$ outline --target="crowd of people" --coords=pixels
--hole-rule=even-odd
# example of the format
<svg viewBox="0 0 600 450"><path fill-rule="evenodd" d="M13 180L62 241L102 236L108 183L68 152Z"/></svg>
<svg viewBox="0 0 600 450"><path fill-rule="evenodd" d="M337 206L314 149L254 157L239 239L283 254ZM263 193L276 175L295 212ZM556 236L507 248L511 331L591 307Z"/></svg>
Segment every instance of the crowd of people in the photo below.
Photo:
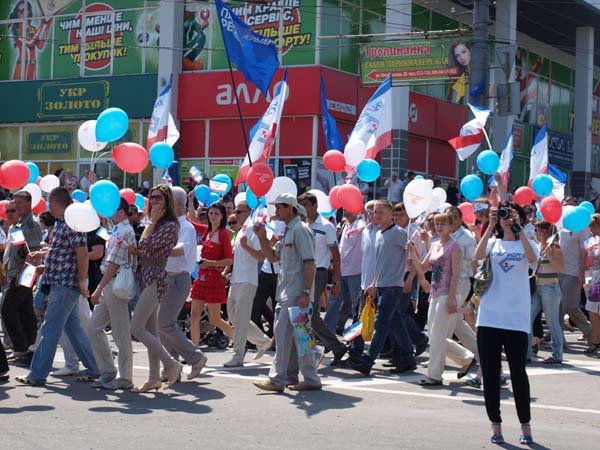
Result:
<svg viewBox="0 0 600 450"><path fill-rule="evenodd" d="M275 392L323 389L318 370L325 354L332 354L331 367L370 375L378 358L394 375L417 370L417 357L428 351L427 375L418 383L423 387L443 386L447 358L458 368L458 377L477 390L483 386L486 410L492 426L492 443L502 443L500 392L507 379L501 369L502 352L506 354L521 430L520 443L532 443L529 383L526 368L545 342L551 342L551 353L542 363L556 367L563 363L564 329L579 329L587 346L585 353L594 357L600 349L600 214L593 215L589 228L576 234L536 218L534 205L521 206L501 198L493 205L486 199L475 201L476 223L467 227L456 205L410 220L402 201L369 200L360 214L343 211L329 219L319 214L317 198L310 193L279 195L273 203L274 215L251 209L243 199L234 204L229 196L205 208L184 188L159 185L149 188L147 211L140 211L123 198L114 216L101 219L101 227L87 234L72 230L65 221L64 212L73 201L66 183L48 194L49 211L33 216L30 193L18 190L7 204L0 240L3 257L1 314L5 345L0 345L0 381L9 381L9 363L30 368L28 374L14 379L30 386L44 386L49 376L70 376L99 389L128 389L140 393L171 386L180 381L186 363L188 380L198 377L207 363L206 345L231 349L225 368L244 366L248 350L254 351L254 361L274 350L274 358L267 379L253 383L260 389ZM360 334L346 341L343 330L358 321L369 296L376 305L374 331L368 347ZM310 327L317 344L308 351L299 348L290 312L293 307L307 308ZM133 338L148 348L149 377L140 387L133 384ZM65 366L52 372L58 344L64 352ZM125 288L127 273L135 277L135 292L128 295ZM394 199L401 187L395 174L388 185ZM109 329L118 352L116 365L107 334ZM568 196L562 203L573 206L576 200Z"/></svg>

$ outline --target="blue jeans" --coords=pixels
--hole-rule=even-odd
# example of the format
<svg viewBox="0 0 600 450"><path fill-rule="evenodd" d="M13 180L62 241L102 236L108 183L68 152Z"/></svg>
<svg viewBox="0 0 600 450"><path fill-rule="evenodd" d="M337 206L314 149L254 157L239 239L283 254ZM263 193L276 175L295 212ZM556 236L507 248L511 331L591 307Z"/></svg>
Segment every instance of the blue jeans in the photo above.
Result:
<svg viewBox="0 0 600 450"><path fill-rule="evenodd" d="M377 311L375 321L375 330L369 350L368 354L366 357L368 363L372 366L382 349L386 339L389 335L393 345L393 358L397 365L412 364L416 364L411 340L406 327L406 316L408 313L408 304L410 301L410 296L402 296L402 287L383 287L377 288L378 302Z"/></svg>
<svg viewBox="0 0 600 450"><path fill-rule="evenodd" d="M532 323L539 312L543 309L552 337L552 357L559 361L563 361L563 335L559 311L560 310L561 294L560 285L556 283L545 285L537 285L536 291L532 297L531 312L531 317ZM530 332L528 340L529 341L527 358L531 358L531 344L532 336Z"/></svg>
<svg viewBox="0 0 600 450"><path fill-rule="evenodd" d="M57 347L63 328L77 355L87 369L90 375L98 375L99 371L94 356L88 337L84 331L79 320L78 301L80 293L78 289L60 286L51 286L50 297L41 330L41 338L33 357L28 377L35 381L45 381L52 367Z"/></svg>
<svg viewBox="0 0 600 450"><path fill-rule="evenodd" d="M327 311L324 320L327 327L335 334L336 329L344 301L348 300L351 304L351 310L353 314L359 301L361 289L360 286L361 278L361 274L358 275L342 276L341 279L340 293L336 296L332 296L329 300ZM348 318L348 317L341 317L343 324L344 328Z"/></svg>

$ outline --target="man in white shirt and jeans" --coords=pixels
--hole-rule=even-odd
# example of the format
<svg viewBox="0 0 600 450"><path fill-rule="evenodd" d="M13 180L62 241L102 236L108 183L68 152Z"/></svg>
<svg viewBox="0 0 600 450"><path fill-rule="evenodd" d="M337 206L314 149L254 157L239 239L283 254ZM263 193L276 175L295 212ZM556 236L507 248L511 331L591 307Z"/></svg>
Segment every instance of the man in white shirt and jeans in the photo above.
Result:
<svg viewBox="0 0 600 450"><path fill-rule="evenodd" d="M253 231L252 227L245 223L251 212L246 202L240 201L236 206L234 211L239 229L233 248L234 259L227 307L229 320L234 324L233 353L232 359L224 363L224 367L236 367L243 366L247 340L256 346L257 352L254 358L256 360L262 357L268 349L272 347L272 342L251 319L254 298L258 287L258 275L259 265L264 259L259 240Z"/></svg>

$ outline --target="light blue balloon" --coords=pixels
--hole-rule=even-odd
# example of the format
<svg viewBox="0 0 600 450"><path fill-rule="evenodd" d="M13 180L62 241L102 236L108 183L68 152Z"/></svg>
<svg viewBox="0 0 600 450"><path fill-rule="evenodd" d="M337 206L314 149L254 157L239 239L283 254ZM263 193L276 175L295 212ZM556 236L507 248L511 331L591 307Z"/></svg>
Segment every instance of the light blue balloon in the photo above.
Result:
<svg viewBox="0 0 600 450"><path fill-rule="evenodd" d="M81 203L85 201L86 200L86 196L85 192L79 189L77 189L73 191L71 195L72 199L76 201Z"/></svg>
<svg viewBox="0 0 600 450"><path fill-rule="evenodd" d="M498 169L500 164L500 160L498 154L491 150L485 150L480 153L477 158L477 166L481 172L485 174L490 175L494 174Z"/></svg>
<svg viewBox="0 0 600 450"><path fill-rule="evenodd" d="M33 162L27 162L26 165L28 166L30 173L28 183L36 183L38 178L40 175L40 171L38 166Z"/></svg>
<svg viewBox="0 0 600 450"><path fill-rule="evenodd" d="M337 211L335 208L334 210L327 212L321 212L321 214L323 217L327 217L336 216L334 215L338 212Z"/></svg>
<svg viewBox="0 0 600 450"><path fill-rule="evenodd" d="M232 181L230 177L228 175L224 174L216 174L212 179L212 181L214 181L222 183L226 183L227 185L225 192L219 193L219 194L223 195L228 193L231 189L232 185Z"/></svg>
<svg viewBox="0 0 600 450"><path fill-rule="evenodd" d="M566 212L563 217L563 227L572 232L576 233L583 230L588 227L591 221L591 215L587 209L580 206L576 206L571 210Z"/></svg>
<svg viewBox="0 0 600 450"><path fill-rule="evenodd" d="M124 136L128 129L128 117L126 112L120 108L112 107L103 111L97 118L95 132L97 142L112 142L118 140Z"/></svg>
<svg viewBox="0 0 600 450"><path fill-rule="evenodd" d="M204 205L208 205L209 199L211 192L209 187L203 184L201 184L196 187L194 191L195 198L201 203Z"/></svg>
<svg viewBox="0 0 600 450"><path fill-rule="evenodd" d="M141 194L137 193L135 195L136 199L135 201L135 205L138 209L138 210L142 211L144 210L146 205L145 203L145 199Z"/></svg>
<svg viewBox="0 0 600 450"><path fill-rule="evenodd" d="M470 201L474 200L482 195L483 191L483 183L481 179L475 175L471 174L464 177L461 181L460 186L460 190L463 196Z"/></svg>
<svg viewBox="0 0 600 450"><path fill-rule="evenodd" d="M245 192L246 192L246 202L247 206L251 209L255 209L260 205L266 207L266 201L265 196L258 198L256 196L251 190L250 188L247 188Z"/></svg>
<svg viewBox="0 0 600 450"><path fill-rule="evenodd" d="M553 187L553 181L548 175L544 174L538 174L533 178L532 185L532 189L537 195L541 197L545 197L552 193Z"/></svg>
<svg viewBox="0 0 600 450"><path fill-rule="evenodd" d="M211 192L209 196L208 205L209 206L215 203L220 201L221 197L218 193L214 192Z"/></svg>
<svg viewBox="0 0 600 450"><path fill-rule="evenodd" d="M93 207L101 216L108 218L112 217L116 212L120 203L120 193L116 184L108 180L100 180L92 185L90 191L90 200Z"/></svg>
<svg viewBox="0 0 600 450"><path fill-rule="evenodd" d="M375 160L371 159L364 159L357 167L357 177L361 180L365 182L372 182L376 180L380 176L381 170L380 165Z"/></svg>
<svg viewBox="0 0 600 450"><path fill-rule="evenodd" d="M591 202L587 201L582 201L578 206L582 207L589 211L590 214L595 214L595 208L593 204Z"/></svg>
<svg viewBox="0 0 600 450"><path fill-rule="evenodd" d="M149 154L149 158L153 166L159 169L165 169L169 168L172 164L174 160L174 152L172 148L168 143L164 142L158 142L151 146Z"/></svg>
<svg viewBox="0 0 600 450"><path fill-rule="evenodd" d="M194 271L191 274L192 279L194 280L199 277L198 276L199 265L197 263L194 267Z"/></svg>
<svg viewBox="0 0 600 450"><path fill-rule="evenodd" d="M544 218L540 210L538 210L540 209L536 210L536 218L541 221L545 220L544 219Z"/></svg>
<svg viewBox="0 0 600 450"><path fill-rule="evenodd" d="M417 175L413 178L416 179L423 179L425 178L421 175Z"/></svg>

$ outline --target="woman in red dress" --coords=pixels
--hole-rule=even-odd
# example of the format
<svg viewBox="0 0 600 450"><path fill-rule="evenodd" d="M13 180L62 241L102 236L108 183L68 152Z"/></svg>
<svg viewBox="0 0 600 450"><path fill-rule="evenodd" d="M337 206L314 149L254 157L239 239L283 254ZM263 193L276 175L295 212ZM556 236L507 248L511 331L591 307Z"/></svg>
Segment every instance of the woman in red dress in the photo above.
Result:
<svg viewBox="0 0 600 450"><path fill-rule="evenodd" d="M227 220L225 207L220 203L214 203L208 210L209 225L199 225L202 237L201 261L198 272L198 276L193 285L190 296L193 301L190 318L190 328L191 340L195 345L199 345L200 335L200 321L205 304L207 304L210 323L222 330L229 338L233 339L233 330L230 324L221 318L221 305L227 302L225 281L222 275L224 269L232 264L233 258L230 235L226 228Z"/></svg>

